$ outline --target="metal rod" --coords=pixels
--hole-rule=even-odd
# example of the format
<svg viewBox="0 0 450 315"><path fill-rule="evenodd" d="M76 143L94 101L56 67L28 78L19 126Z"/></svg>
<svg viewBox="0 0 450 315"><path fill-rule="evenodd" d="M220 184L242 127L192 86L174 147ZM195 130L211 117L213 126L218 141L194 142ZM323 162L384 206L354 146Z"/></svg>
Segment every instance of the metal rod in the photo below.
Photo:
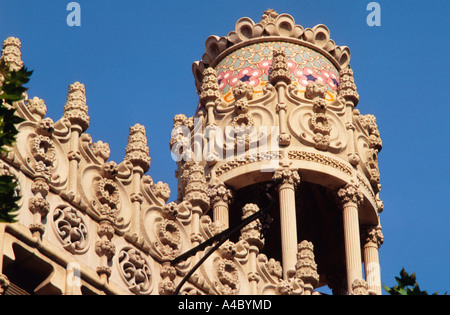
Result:
<svg viewBox="0 0 450 315"><path fill-rule="evenodd" d="M199 251L205 248L216 241L218 241L216 245L209 249L208 251L197 263L182 280L177 287L173 295L178 295L181 288L192 275L211 254L216 250L231 236L242 228L260 217L265 213L261 210L257 212L241 221L238 225L232 228L229 228L213 237L185 253L172 260L171 264L175 264L181 261L183 261L194 255Z"/></svg>
<svg viewBox="0 0 450 315"><path fill-rule="evenodd" d="M228 239L235 233L253 221L266 215L274 203L274 199L270 196L269 190L275 185L271 184L267 184L265 193L269 200L269 205L265 208L257 212L242 220L239 224L234 227L229 228L202 243L172 260L171 263L173 265L186 260L200 251L204 250L207 247L217 242L213 247L209 249L206 253L195 265L183 278L179 284L174 292L174 295L178 295L182 287L188 280L197 269L202 265L204 261ZM266 223L270 224L270 220Z"/></svg>

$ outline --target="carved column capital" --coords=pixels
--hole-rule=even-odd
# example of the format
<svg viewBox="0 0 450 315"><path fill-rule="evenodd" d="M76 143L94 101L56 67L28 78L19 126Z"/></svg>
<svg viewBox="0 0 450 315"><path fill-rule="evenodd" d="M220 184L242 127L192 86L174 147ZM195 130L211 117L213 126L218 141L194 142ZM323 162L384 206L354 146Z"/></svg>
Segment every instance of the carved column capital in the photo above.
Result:
<svg viewBox="0 0 450 315"><path fill-rule="evenodd" d="M298 185L300 182L300 176L296 170L291 170L287 168L286 168L279 170L275 171L275 172L272 178L276 183L283 184L290 184L294 186L294 187Z"/></svg>
<svg viewBox="0 0 450 315"><path fill-rule="evenodd" d="M232 200L233 194L231 190L227 188L227 186L222 182L218 183L218 184L213 186L208 189L208 195L211 199L211 204L213 205L217 203L218 202L223 202L227 204L230 204Z"/></svg>
<svg viewBox="0 0 450 315"><path fill-rule="evenodd" d="M358 185L354 184L348 184L342 188L338 190L337 195L342 205L344 206L350 203L352 203L356 205L357 206L361 204L363 200L363 195L359 189Z"/></svg>
<svg viewBox="0 0 450 315"><path fill-rule="evenodd" d="M371 226L364 229L362 235L363 233L362 238L365 244L370 243L376 244L378 248L382 245L384 241L384 237L380 226Z"/></svg>

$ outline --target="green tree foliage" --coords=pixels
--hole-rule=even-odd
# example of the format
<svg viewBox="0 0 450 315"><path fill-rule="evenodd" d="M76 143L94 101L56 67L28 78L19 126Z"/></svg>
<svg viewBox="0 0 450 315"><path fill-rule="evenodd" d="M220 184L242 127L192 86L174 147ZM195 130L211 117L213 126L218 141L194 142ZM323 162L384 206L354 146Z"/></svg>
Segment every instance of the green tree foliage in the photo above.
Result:
<svg viewBox="0 0 450 315"><path fill-rule="evenodd" d="M429 295L427 291L422 291L419 287L417 282L415 272L410 275L406 272L403 267L400 273L400 277L395 277L396 281L398 285L390 287L383 285L384 290L391 295ZM438 292L436 292L431 295L438 295Z"/></svg>
<svg viewBox="0 0 450 315"><path fill-rule="evenodd" d="M24 120L16 115L16 111L11 104L24 99L24 93L27 89L23 85L27 83L32 73L24 67L17 71L11 71L7 65L2 62L0 64L0 155L6 155L16 140L18 132L16 125ZM15 222L15 213L18 209L17 201L20 199L17 192L17 183L14 177L9 174L0 174L0 222Z"/></svg>

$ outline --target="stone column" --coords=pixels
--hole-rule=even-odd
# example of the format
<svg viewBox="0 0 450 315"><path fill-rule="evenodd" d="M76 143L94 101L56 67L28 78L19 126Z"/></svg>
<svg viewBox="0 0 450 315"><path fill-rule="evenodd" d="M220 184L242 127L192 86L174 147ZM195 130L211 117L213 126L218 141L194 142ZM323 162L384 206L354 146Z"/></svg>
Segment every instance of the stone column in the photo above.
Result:
<svg viewBox="0 0 450 315"><path fill-rule="evenodd" d="M341 202L343 210L343 221L344 227L345 247L348 290L349 288L349 294L352 294L352 285L354 281L362 279L362 264L361 257L360 234L359 229L358 206L362 202L363 196L356 185L352 184L348 184L337 192Z"/></svg>
<svg viewBox="0 0 450 315"><path fill-rule="evenodd" d="M214 113L214 109L216 105L216 101L220 98L220 93L218 80L216 71L213 68L209 67L204 70L203 74L203 78L199 96L200 104L206 109L207 113L207 118L205 133L205 137L208 139L206 160L209 165L214 165L219 160L220 156L215 150L215 136L216 126Z"/></svg>
<svg viewBox="0 0 450 315"><path fill-rule="evenodd" d="M137 241L140 236L140 221L141 205L143 201L143 197L140 191L141 187L141 181L144 174L150 169L151 159L149 155L149 148L147 145L147 139L144 125L136 124L129 128L129 136L126 151L125 160L131 162L133 166L132 185L133 188L130 197L132 204L132 217L130 230L126 236L131 239Z"/></svg>
<svg viewBox="0 0 450 315"><path fill-rule="evenodd" d="M80 136L88 128L90 119L88 115L88 107L86 104L85 86L79 82L75 82L74 84L70 85L66 104L64 108L64 113L63 118L67 119L71 122L70 147L68 155L69 163L69 186L68 190L74 197L77 191L77 180L78 166L81 159L81 155L78 149Z"/></svg>
<svg viewBox="0 0 450 315"><path fill-rule="evenodd" d="M213 219L215 223L219 223L226 230L229 226L229 205L232 199L232 194L231 190L226 187L222 182L208 189L208 195L211 199L211 203L213 210Z"/></svg>
<svg viewBox="0 0 450 315"><path fill-rule="evenodd" d="M270 83L276 88L278 97L278 101L276 109L279 115L279 144L283 146L288 146L291 141L290 135L287 133L286 118L287 106L285 102L285 92L288 85L291 84L291 77L288 64L286 55L284 51L278 50L274 50L273 55L272 64L270 73L269 78Z"/></svg>
<svg viewBox="0 0 450 315"><path fill-rule="evenodd" d="M368 284L368 290L370 294L382 295L381 284L381 280L379 258L379 254L378 252L379 248L383 242L383 236L380 226L366 228L365 233L363 240L364 241L363 248L364 261L365 271L366 280Z"/></svg>
<svg viewBox="0 0 450 315"><path fill-rule="evenodd" d="M285 280L295 275L296 269L295 267L297 262L297 236L295 196L295 189L300 181L300 177L297 171L292 171L286 168L285 169L276 171L273 176L273 180L280 183L278 187L279 193L280 212L281 234L282 257L283 271L283 277Z"/></svg>
<svg viewBox="0 0 450 315"><path fill-rule="evenodd" d="M185 162L183 174L183 178L186 182L185 193L183 201L188 201L192 206L192 216L190 236L191 241L194 247L202 242L202 237L200 231L200 217L210 209L210 199L207 193L207 183L204 172L204 167L197 162Z"/></svg>
<svg viewBox="0 0 450 315"><path fill-rule="evenodd" d="M261 224L259 219L250 223L241 229L241 235L240 240L244 240L249 244L248 269L247 277L250 285L250 295L258 295L258 283L261 278L257 270L257 257L260 251L264 246L264 240L261 236L260 227ZM242 210L243 214L242 219L244 219L252 215L260 210L256 204L246 204Z"/></svg>
<svg viewBox="0 0 450 315"><path fill-rule="evenodd" d="M314 252L314 248L313 243L305 240L298 244L297 262L296 267L296 277L302 280L304 284L304 290L303 295L310 295L314 294L314 290L317 286L319 282L319 275L317 272L317 265L315 261Z"/></svg>

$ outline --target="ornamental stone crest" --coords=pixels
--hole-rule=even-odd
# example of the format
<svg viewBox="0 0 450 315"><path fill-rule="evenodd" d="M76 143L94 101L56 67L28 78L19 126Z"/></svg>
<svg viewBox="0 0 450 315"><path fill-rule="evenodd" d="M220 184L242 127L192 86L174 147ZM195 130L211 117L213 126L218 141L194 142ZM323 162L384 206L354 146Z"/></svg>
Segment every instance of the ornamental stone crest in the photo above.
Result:
<svg viewBox="0 0 450 315"><path fill-rule="evenodd" d="M66 250L74 254L81 254L87 251L89 247L88 236L88 229L84 221L77 211L70 207L60 207L55 210L52 218L55 232Z"/></svg>

